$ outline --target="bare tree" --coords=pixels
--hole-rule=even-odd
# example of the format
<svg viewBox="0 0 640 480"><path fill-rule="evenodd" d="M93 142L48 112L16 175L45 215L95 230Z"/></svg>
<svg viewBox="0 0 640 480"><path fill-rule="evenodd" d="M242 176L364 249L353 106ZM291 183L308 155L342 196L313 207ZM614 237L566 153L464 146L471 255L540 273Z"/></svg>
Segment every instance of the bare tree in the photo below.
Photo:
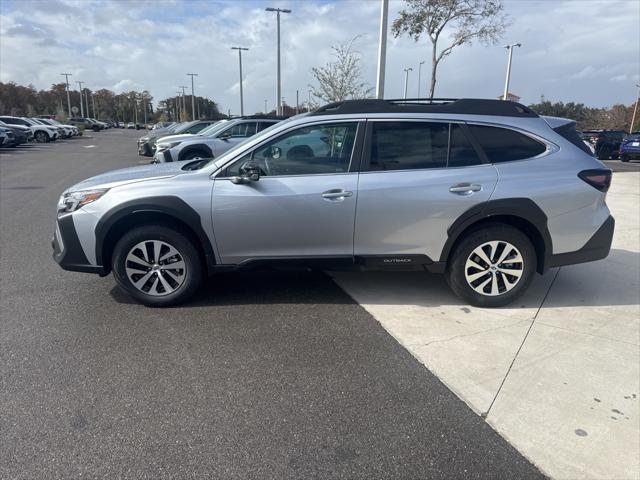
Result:
<svg viewBox="0 0 640 480"><path fill-rule="evenodd" d="M455 47L471 43L476 39L485 44L495 44L503 35L509 23L508 16L503 13L504 7L501 0L405 0L407 10L401 10L392 25L392 30L396 38L402 34L407 34L417 42L423 34L429 37L432 47L431 63L432 65L430 91L430 97L433 98L435 90L437 68L440 62L451 53ZM441 35L445 29L453 30L449 43L438 52L438 44Z"/></svg>
<svg viewBox="0 0 640 480"><path fill-rule="evenodd" d="M312 67L312 73L318 84L317 86L309 85L313 96L328 102L342 101L348 99L354 99L365 98L371 94L372 88L361 80L360 53L352 49L353 44L358 37L354 37L352 40L331 47L336 61L327 63L324 67Z"/></svg>

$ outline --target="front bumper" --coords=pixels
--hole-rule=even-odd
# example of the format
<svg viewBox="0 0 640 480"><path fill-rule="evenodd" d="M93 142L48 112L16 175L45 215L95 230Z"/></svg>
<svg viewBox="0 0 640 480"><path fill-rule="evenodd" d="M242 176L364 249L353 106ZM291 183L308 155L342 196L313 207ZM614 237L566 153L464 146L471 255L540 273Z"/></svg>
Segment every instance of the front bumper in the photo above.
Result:
<svg viewBox="0 0 640 480"><path fill-rule="evenodd" d="M53 259L65 270L89 273L96 273L100 275L105 275L106 273L103 266L90 264L83 250L77 235L73 221L72 214L68 214L58 217L54 234L51 243L53 250Z"/></svg>
<svg viewBox="0 0 640 480"><path fill-rule="evenodd" d="M577 264L599 260L607 257L610 251L615 227L615 219L610 215L584 246L579 250L572 252L552 255L549 259L548 266L552 268L567 265Z"/></svg>
<svg viewBox="0 0 640 480"><path fill-rule="evenodd" d="M138 142L138 154L144 156L153 156L153 153L150 146L148 142Z"/></svg>
<svg viewBox="0 0 640 480"><path fill-rule="evenodd" d="M173 162L174 160L170 151L171 150L162 150L164 151L157 152L155 153L154 158L154 163L162 163Z"/></svg>

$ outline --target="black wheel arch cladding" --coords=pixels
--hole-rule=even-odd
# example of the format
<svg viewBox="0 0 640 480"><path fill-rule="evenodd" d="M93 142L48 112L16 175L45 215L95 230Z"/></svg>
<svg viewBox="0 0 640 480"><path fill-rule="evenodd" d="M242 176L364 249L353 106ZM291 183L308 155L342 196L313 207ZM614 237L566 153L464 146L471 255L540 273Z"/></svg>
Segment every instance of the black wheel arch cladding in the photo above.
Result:
<svg viewBox="0 0 640 480"><path fill-rule="evenodd" d="M198 145L193 145L186 148L180 152L179 157L179 161L184 159L189 153L196 151L201 151L207 154L209 158L213 158L213 152L210 147L204 144L196 144Z"/></svg>
<svg viewBox="0 0 640 480"><path fill-rule="evenodd" d="M200 245L195 246L202 248L207 269L215 265L215 255L210 240L203 228L200 215L183 200L175 196L157 196L129 201L115 207L104 214L98 223L95 230L96 240L96 258L107 270L109 267L107 254L114 245L109 243L109 235L113 228L122 220L133 214L142 214L147 213L151 216L159 214L165 216L170 217L178 223L186 225L198 239Z"/></svg>
<svg viewBox="0 0 640 480"><path fill-rule="evenodd" d="M509 198L492 200L473 206L457 218L447 230L448 237L443 248L440 258L440 262L447 262L454 247L461 238L462 233L480 222L494 218L498 220L502 217L510 217L520 219L535 228L542 245L536 246L536 238L530 238L536 249L543 248L543 255L538 260L537 270L540 274L548 269L552 250L552 240L548 228L546 215L534 201L528 198Z"/></svg>

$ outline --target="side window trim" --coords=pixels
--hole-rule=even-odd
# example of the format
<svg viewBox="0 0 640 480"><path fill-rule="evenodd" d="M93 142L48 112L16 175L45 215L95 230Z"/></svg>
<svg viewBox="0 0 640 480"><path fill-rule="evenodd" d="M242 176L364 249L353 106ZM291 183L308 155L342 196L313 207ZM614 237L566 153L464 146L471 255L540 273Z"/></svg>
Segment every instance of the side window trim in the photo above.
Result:
<svg viewBox="0 0 640 480"><path fill-rule="evenodd" d="M271 136L258 144L253 146L249 151L244 151L224 165L221 169L221 173L215 177L218 179L229 179L228 169L248 154L251 154L252 159L255 152L267 143L270 142L299 128L321 125L341 123L356 123L356 136L347 172L300 175L286 175L283 177L294 177L320 175L343 175L359 171L360 162L364 151L363 147L366 121L362 119L346 119L300 124L281 132L276 136ZM271 176L268 178L281 178L284 176Z"/></svg>

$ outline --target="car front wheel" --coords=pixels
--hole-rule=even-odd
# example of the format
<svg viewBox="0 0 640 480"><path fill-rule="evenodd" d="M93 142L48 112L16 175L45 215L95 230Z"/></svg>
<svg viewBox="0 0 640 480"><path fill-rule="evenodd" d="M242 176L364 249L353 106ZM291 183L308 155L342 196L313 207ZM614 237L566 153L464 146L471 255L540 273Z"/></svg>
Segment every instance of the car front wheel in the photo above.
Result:
<svg viewBox="0 0 640 480"><path fill-rule="evenodd" d="M526 290L534 275L537 261L535 250L526 236L516 228L500 224L492 224L470 232L456 248L446 272L447 282L455 293L472 305L482 307L499 307L511 303Z"/></svg>
<svg viewBox="0 0 640 480"><path fill-rule="evenodd" d="M145 305L161 307L179 304L189 299L199 287L202 279L202 263L197 250L191 241L180 231L161 225L150 225L133 229L122 237L114 248L112 265L114 276L118 284L134 298Z"/></svg>
<svg viewBox="0 0 640 480"><path fill-rule="evenodd" d="M35 140L39 143L45 143L49 141L49 137L46 132L41 131L37 131L34 135Z"/></svg>

